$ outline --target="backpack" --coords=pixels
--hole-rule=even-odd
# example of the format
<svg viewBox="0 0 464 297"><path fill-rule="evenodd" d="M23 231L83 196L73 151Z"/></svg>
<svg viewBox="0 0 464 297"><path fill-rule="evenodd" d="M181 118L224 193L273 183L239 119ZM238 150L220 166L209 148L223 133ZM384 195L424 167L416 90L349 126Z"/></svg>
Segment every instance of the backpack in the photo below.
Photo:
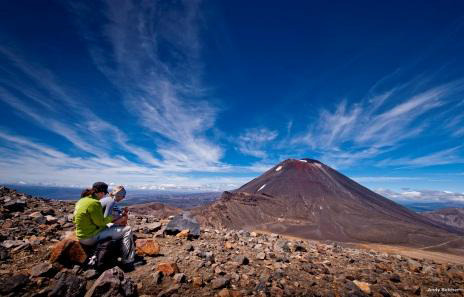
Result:
<svg viewBox="0 0 464 297"><path fill-rule="evenodd" d="M118 262L118 257L120 257L120 244L119 240L108 239L98 242L93 252L86 263L87 269L94 269L99 272L102 272L115 266L117 266Z"/></svg>

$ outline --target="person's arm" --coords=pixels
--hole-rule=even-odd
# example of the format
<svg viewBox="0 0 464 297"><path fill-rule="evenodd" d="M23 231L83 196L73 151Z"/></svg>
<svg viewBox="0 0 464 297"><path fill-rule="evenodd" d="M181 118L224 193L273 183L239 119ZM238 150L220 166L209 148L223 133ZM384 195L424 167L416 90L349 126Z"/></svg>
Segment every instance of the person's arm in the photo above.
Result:
<svg viewBox="0 0 464 297"><path fill-rule="evenodd" d="M103 217L103 212L101 204L98 201L97 203L93 203L89 206L88 211L91 219L93 223L99 227L104 227L109 223L111 223L113 219L112 216Z"/></svg>
<svg viewBox="0 0 464 297"><path fill-rule="evenodd" d="M109 199L109 202L105 204L105 208L104 217L112 216L113 208L115 204L115 201L113 199Z"/></svg>

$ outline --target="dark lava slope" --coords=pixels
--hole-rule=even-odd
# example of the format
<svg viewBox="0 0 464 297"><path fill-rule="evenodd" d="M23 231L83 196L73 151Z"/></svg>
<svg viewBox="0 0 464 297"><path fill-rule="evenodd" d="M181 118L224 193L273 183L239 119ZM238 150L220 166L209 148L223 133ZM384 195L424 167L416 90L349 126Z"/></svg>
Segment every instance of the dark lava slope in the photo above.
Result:
<svg viewBox="0 0 464 297"><path fill-rule="evenodd" d="M372 242L421 246L430 246L449 241L464 241L456 236L463 233L459 229L439 223L413 212L398 204L366 188L319 161L308 159L288 159L277 165L258 177L232 192L224 192L221 198L207 207L203 206L192 211L203 225L241 229L255 229L313 239L352 242Z"/></svg>

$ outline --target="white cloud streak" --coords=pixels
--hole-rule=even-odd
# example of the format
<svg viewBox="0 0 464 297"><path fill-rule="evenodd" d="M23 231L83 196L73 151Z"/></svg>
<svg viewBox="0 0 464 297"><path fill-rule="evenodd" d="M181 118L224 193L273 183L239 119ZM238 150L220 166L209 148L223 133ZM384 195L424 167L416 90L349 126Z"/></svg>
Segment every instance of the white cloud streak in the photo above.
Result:
<svg viewBox="0 0 464 297"><path fill-rule="evenodd" d="M264 128L256 128L252 129L249 129L245 131L240 135L236 141L239 151L246 155L250 155L259 158L263 159L267 157L267 154L265 148L278 136L278 132Z"/></svg>
<svg viewBox="0 0 464 297"><path fill-rule="evenodd" d="M464 202L464 193L453 192L449 191L425 190L421 190L411 189L400 192L384 189L377 189L376 192L386 197L394 200L403 201L409 201L440 202L449 201L460 202Z"/></svg>
<svg viewBox="0 0 464 297"><path fill-rule="evenodd" d="M199 58L200 45L198 33L200 20L199 1L186 1L181 3L181 9L172 9L168 3L161 3L122 1L106 1L102 12L106 17L106 22L99 30L93 27L89 29L85 21L93 11L88 7L77 5L70 8L75 15L82 34L89 44L89 51L98 68L120 91L124 96L125 104L130 112L139 119L141 125L151 132L164 166L170 167L189 168L195 170L209 170L213 167L221 165L223 150L221 146L209 140L206 134L213 126L218 110L202 98L205 89L201 83L201 62ZM107 40L111 52L105 51L100 40ZM169 59L160 56L169 54Z"/></svg>
<svg viewBox="0 0 464 297"><path fill-rule="evenodd" d="M314 152L320 155L322 160L335 167L344 167L359 163L360 161L381 158L387 153L398 149L407 141L422 136L425 130L432 128L430 119L434 116L433 112L443 108L452 108L454 101L449 99L457 94L461 94L464 89L464 80L458 80L450 83L444 84L417 92L417 86L413 82L380 94L369 97L357 103L349 104L344 100L337 105L334 111L325 109L320 112L318 119L307 131L292 138L290 143L294 145L307 145ZM430 155L413 159L403 159L393 160L393 164L399 164L403 162L407 165L427 166L433 164L446 164L460 159L458 155L460 147L434 153ZM387 165L392 159L377 163L381 165ZM448 157L446 153L454 152L453 157ZM454 133L461 133L459 129Z"/></svg>
<svg viewBox="0 0 464 297"><path fill-rule="evenodd" d="M459 153L463 146L459 146L443 150L430 154L417 157L404 158L394 159L386 159L378 162L377 166L389 166L412 167L420 167L441 165L452 164L464 164L464 159Z"/></svg>
<svg viewBox="0 0 464 297"><path fill-rule="evenodd" d="M108 1L102 6L96 3L75 3L68 7L73 14L95 64L122 95L123 107L139 121L137 135L148 136L152 144L150 149L133 144L129 135L124 128L105 119L105 115L92 110L82 102L80 90L74 90L59 79L59 74L38 63L31 63L26 52L0 46L0 55L6 63L2 64L0 71L6 74L0 77L0 100L8 105L25 120L64 139L53 139L53 143L61 142L60 149L38 144L39 140L4 132L0 137L1 143L9 143L0 149L1 162L8 174L1 174L0 179L5 182L14 182L16 178L33 182L46 180L50 183L71 184L70 180L85 183L103 175L116 182L151 185L173 183L198 187L204 186L232 184L237 185L237 181L246 181L247 177L233 177L234 174L249 174L252 178L257 172L257 166L231 166L220 161L225 151L208 134L213 126L219 110L204 99L206 92L201 82L201 70L199 32L201 19L198 1L187 1L182 4L182 9L171 9L169 3L118 1ZM196 172L213 172L230 173L232 177L216 177L194 178L183 175ZM87 17L100 17L103 23L100 27L87 27ZM111 102L116 106L122 102Z"/></svg>

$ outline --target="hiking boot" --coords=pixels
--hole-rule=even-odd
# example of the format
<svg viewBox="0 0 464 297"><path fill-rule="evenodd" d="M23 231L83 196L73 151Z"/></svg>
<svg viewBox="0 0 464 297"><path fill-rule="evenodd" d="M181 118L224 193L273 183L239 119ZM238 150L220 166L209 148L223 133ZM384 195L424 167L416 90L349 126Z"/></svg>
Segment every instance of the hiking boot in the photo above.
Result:
<svg viewBox="0 0 464 297"><path fill-rule="evenodd" d="M144 259L144 257L136 255L134 258L134 259L133 265L135 266L139 266L144 265L148 262Z"/></svg>

